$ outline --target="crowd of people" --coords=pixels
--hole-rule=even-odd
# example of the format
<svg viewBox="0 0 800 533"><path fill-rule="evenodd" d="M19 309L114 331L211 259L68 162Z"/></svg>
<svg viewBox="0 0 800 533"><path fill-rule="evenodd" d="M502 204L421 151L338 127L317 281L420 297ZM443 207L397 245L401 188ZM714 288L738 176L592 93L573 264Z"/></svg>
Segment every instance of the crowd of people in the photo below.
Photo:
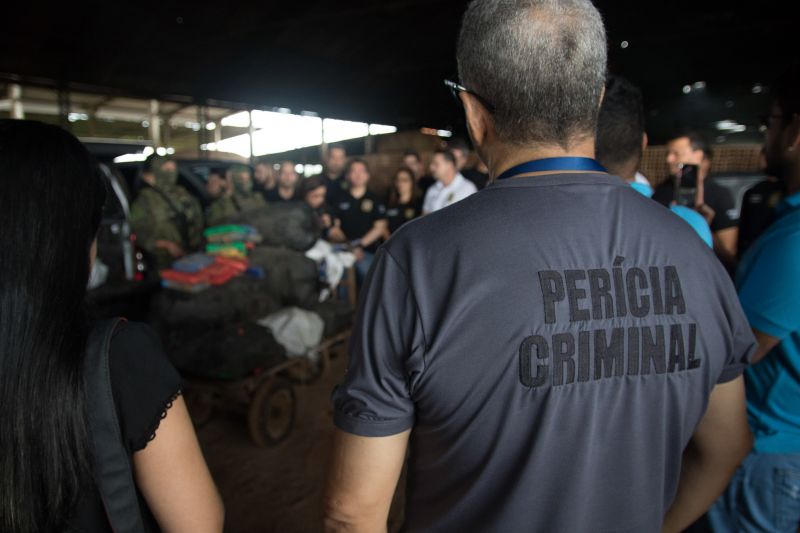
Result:
<svg viewBox="0 0 800 533"><path fill-rule="evenodd" d="M349 158L343 145L333 144L326 151L323 174L306 178L300 176L293 161L286 160L275 166L263 161L256 162L254 169L241 163L210 171L206 179L206 192L212 203L203 211L198 200L177 184L177 166L169 158L152 155L145 163L142 174L143 191L133 204L132 223L141 247L150 254L159 268L200 247L202 228L223 224L233 217L288 202L306 203L315 214L323 238L332 243L347 245L357 255L360 280L366 274L377 247L407 222L458 202L490 184L487 166L480 160L469 168L470 147L464 140L456 138L444 148L434 152L427 167L418 151L408 149L403 156L402 164L393 175L388 194L378 197L370 187L371 174L368 162L359 158ZM665 163L670 177L654 186L638 169L649 140L645 131L642 96L639 90L624 79L611 77L599 119L597 158L612 173L624 178L637 191L667 207L693 227L699 236L708 244L734 277L739 259L772 219L769 214L782 196L781 184L773 178L760 183L745 197L741 221L732 192L715 181L712 175L713 150L704 136L695 131L680 132L668 141ZM699 171L692 205L676 204L675 178L685 165L696 165ZM761 200L765 194L770 198L768 207Z"/></svg>
<svg viewBox="0 0 800 533"><path fill-rule="evenodd" d="M285 160L275 167L261 160L253 168L239 163L223 169L211 169L206 178L206 193L212 202L202 211L200 201L179 184L176 162L165 156L151 155L143 164L140 193L132 206L131 222L140 247L148 254L157 269L163 269L178 258L201 249L201 230L268 209L272 205L293 202L306 204L312 211L323 238L333 244L344 245L355 254L359 281L366 275L377 248L405 223L453 204L485 187L489 181L488 171L481 161L473 167L468 166L470 151L465 141L456 138L448 148L436 151L427 170L418 151L409 150L403 154L403 164L393 174L388 194L379 197L370 187L371 171L365 159L348 158L344 145L334 144L327 148L322 174L305 178L299 176L294 162Z"/></svg>
<svg viewBox="0 0 800 533"><path fill-rule="evenodd" d="M346 374L332 396L335 431L323 504L326 531L383 531L404 461L409 460L405 526L408 531L629 531L796 532L800 523L800 136L800 70L793 66L772 88L763 152L768 179L747 192L740 215L730 193L713 180L713 148L695 131L678 132L669 142L665 163L674 179L653 185L639 172L647 138L642 92L628 81L608 74L604 20L590 0L474 0L464 16L457 49L460 83L455 85L479 164L468 169L470 146L458 139L426 161L413 149L405 153L386 199L370 189L370 165L336 145L329 146L322 175L301 179L293 163L236 165L207 176L208 208L178 184L178 165L168 157L150 156L130 216L140 245L160 268L202 247L202 229L289 202L307 205L323 238L353 252L362 286ZM74 137L53 125L4 119L0 123L0 243L0 470L0 531L108 531L112 514L133 531L222 531L224 511L181 396L181 381L149 327L121 322L93 327L82 309L105 197L104 181L89 153Z"/></svg>
<svg viewBox="0 0 800 533"><path fill-rule="evenodd" d="M495 531L633 531L796 532L800 523L800 378L800 277L800 74L796 66L774 85L772 111L764 119L766 180L746 192L740 214L732 193L713 178L713 150L703 136L689 130L676 133L667 145L668 180L651 184L639 169L648 140L641 91L621 77L606 78L603 22L590 2L485 2L473 2L465 15L458 46L460 84L456 84L474 145L493 179L486 193L474 194L474 185L452 170L460 159L457 149L435 154L422 212L456 203L413 224L383 246L375 257L354 334L347 376L334 395L336 438L328 489L326 523L331 531L378 529L383 522L406 452L410 450L405 526L410 530Z"/></svg>

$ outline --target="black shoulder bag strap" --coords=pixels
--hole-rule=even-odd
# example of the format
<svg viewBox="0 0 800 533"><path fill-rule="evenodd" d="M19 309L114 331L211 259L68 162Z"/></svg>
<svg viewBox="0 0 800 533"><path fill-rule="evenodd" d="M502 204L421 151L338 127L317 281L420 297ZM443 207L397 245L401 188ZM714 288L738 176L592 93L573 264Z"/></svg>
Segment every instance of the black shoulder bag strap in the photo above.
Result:
<svg viewBox="0 0 800 533"><path fill-rule="evenodd" d="M109 366L109 353L112 336L116 328L124 319L114 319L98 322L89 335L87 345L84 376L86 389L90 435L93 452L95 478L109 522L114 533L144 533L144 528L128 454L124 445L112 393Z"/></svg>

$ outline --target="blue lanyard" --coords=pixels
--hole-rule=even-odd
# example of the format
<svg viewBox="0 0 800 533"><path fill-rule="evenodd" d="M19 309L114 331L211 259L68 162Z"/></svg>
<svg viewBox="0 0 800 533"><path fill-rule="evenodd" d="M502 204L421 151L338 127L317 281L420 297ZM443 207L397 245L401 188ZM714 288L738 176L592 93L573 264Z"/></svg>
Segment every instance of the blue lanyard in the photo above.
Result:
<svg viewBox="0 0 800 533"><path fill-rule="evenodd" d="M566 172L570 171L607 172L607 170L595 160L590 158L576 157L558 157L532 161L518 165L506 171L496 178L498 180L507 179L518 175L539 172Z"/></svg>

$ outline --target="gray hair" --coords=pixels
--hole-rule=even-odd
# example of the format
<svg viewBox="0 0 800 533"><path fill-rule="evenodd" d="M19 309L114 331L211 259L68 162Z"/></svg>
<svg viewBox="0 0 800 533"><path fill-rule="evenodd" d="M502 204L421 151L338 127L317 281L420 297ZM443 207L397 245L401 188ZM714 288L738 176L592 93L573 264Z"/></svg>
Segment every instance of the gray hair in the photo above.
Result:
<svg viewBox="0 0 800 533"><path fill-rule="evenodd" d="M512 144L556 144L566 149L574 141L594 136L607 66L607 49L605 29L601 16L590 0L474 0L469 6L464 16L458 43L457 55L459 74L462 84L492 104L495 127L501 139Z"/></svg>

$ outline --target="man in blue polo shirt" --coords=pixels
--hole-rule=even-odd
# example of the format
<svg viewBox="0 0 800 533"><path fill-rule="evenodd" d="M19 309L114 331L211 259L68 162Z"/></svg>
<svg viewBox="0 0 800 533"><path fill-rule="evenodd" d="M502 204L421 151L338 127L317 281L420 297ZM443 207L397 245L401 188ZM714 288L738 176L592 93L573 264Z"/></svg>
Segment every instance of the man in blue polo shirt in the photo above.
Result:
<svg viewBox="0 0 800 533"><path fill-rule="evenodd" d="M744 256L738 270L737 285L742 306L759 342L759 349L753 359L757 363L745 373L749 422L755 438L754 447L735 476L729 488L708 515L714 532L796 532L800 523L800 68L795 68L783 77L773 91L776 97L767 122L765 149L769 174L783 180L787 196L776 210L777 219Z"/></svg>
<svg viewBox="0 0 800 533"><path fill-rule="evenodd" d="M594 158L597 118L606 76L606 38L602 18L590 0L476 0L467 7L458 43L459 83L450 82L464 107L473 145L496 182L461 201L405 225L379 249L363 289L344 381L333 394L335 432L326 497L325 525L328 531L385 531L388 511L406 454L410 449L404 530L411 532L679 532L713 504L750 448L742 376L755 343L730 279L713 253L685 222L608 173Z"/></svg>

